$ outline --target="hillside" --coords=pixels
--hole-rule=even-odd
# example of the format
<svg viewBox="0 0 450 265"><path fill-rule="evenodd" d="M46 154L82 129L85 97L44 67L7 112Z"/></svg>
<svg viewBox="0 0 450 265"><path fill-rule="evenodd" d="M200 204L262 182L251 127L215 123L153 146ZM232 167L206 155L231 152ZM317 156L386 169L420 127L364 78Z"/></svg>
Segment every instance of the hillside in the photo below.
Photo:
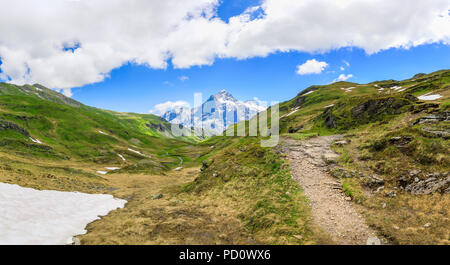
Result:
<svg viewBox="0 0 450 265"><path fill-rule="evenodd" d="M54 91L39 85L32 85L18 86L4 83L0 83L0 151L2 162L2 171L10 177L11 173L27 172L29 176L35 178L35 174L54 172L71 175L92 176L105 174L105 167L119 168L123 171L160 172L177 166L181 159L188 162L190 154L177 153L177 148L186 146L200 140L196 137L174 137L170 130L171 124L157 116L146 114L122 113L103 110L87 106ZM19 181L27 184L34 183L38 188L41 184L39 179ZM187 135L188 130L184 129Z"/></svg>
<svg viewBox="0 0 450 265"><path fill-rule="evenodd" d="M329 135L343 135L344 138L331 145L331 149L339 155L335 157L324 153L322 157L326 164L321 169L339 182L340 188L366 218L366 222L392 244L448 244L449 232L450 181L449 177L450 163L450 108L450 70L443 70L429 74L418 74L409 79L400 81L393 80L379 81L367 84L339 82L328 85L309 87L290 100L280 104L280 128L282 137L295 139L300 144L311 138ZM306 153L308 157L313 150L314 144ZM237 128L233 125L228 130ZM264 112L259 114L265 116Z"/></svg>
<svg viewBox="0 0 450 265"><path fill-rule="evenodd" d="M239 137L217 136L202 140L182 137L174 138L164 129L171 125L156 116L105 111L89 107L53 93L43 99L23 87L1 84L5 92L0 96L1 134L0 181L35 188L110 194L128 201L126 206L87 226L88 234L79 237L82 244L321 244L378 242L380 237L383 244L448 244L450 207L449 180L449 123L450 71L444 70L429 74L420 74L403 81L388 80L364 84L344 82L309 87L290 100L280 104L280 119L281 141L275 148L261 147L259 141L265 137ZM323 224L360 238L338 239ZM328 198L316 198L329 193L339 199L338 204ZM363 231L346 231L358 225L364 225ZM357 216L347 224L341 225L336 222ZM314 176L319 176L324 181L316 186ZM328 210L337 214L332 220L327 214ZM316 221L318 211L326 221ZM227 130L237 129L235 124Z"/></svg>

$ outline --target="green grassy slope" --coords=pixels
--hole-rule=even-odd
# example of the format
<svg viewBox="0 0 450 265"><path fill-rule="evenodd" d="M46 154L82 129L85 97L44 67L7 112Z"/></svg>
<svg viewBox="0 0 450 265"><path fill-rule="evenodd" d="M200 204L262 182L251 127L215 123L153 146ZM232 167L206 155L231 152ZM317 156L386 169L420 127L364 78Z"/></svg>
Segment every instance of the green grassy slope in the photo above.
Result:
<svg viewBox="0 0 450 265"><path fill-rule="evenodd" d="M10 156L22 161L33 160L57 163L64 161L68 163L75 162L81 163L114 164L126 166L131 166L142 160L148 160L153 157L152 161L144 164L143 168L159 170L174 167L178 162L178 155L176 149L197 142L200 138L193 136L174 137L170 131L171 124L155 115L147 114L121 113L102 110L84 105L63 95L39 85L18 86L4 83L0 83L0 153ZM171 151L166 154L166 149ZM186 135L189 130L185 129Z"/></svg>
<svg viewBox="0 0 450 265"><path fill-rule="evenodd" d="M400 81L392 80L379 81L368 84L341 82L320 86L313 86L303 91L291 100L280 103L280 129L282 136L295 138L301 140L320 135L345 134L346 144L332 148L342 156L330 166L331 173L341 180L345 193L361 206L368 223L394 244L449 244L450 233L448 222L450 206L449 182L447 176L450 169L450 123L449 119L450 103L450 70L444 70L428 74L419 74L409 79ZM224 196L232 196L241 192L228 193L226 187L236 185L254 189L283 190L267 182L278 174L264 167L265 163L278 164L267 160L266 154L278 149L260 150L254 154L255 147L250 144L246 146L232 142L230 137L215 138L204 141L212 145L222 146L226 149L212 151L203 157L212 164L190 188L195 191L220 189ZM266 221L276 211L284 209L289 204L279 204L275 207L266 209L260 217ZM433 185L439 181L446 184L430 193L423 189L428 185ZM266 197L267 203L284 200L275 192ZM245 173L252 170L265 174L266 178L262 178L257 174L248 181ZM424 95L441 95L435 100L420 100L416 97ZM289 243L290 232L280 233L276 243L284 237ZM274 229L283 222L281 218L265 229ZM256 193L248 198L257 205L260 199ZM251 186L251 181L258 181L262 185L257 188ZM374 184L372 176L382 180L382 184ZM266 120L267 113L263 112L259 114ZM413 194L410 187L414 187L419 191ZM248 135L249 122L245 122L246 131ZM227 129L236 130L237 124ZM270 107L267 111L270 116Z"/></svg>

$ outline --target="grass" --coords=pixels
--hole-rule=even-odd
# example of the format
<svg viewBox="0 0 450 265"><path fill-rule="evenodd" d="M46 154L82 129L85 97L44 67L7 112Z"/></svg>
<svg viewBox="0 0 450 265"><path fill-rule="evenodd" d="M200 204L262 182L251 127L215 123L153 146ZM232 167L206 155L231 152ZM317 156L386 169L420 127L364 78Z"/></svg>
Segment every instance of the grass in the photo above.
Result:
<svg viewBox="0 0 450 265"><path fill-rule="evenodd" d="M260 148L258 138L235 138L234 143L223 150L210 157L207 162L208 167L204 169L199 177L192 183L185 185L181 192L197 196L202 201L213 201L225 211L233 211L243 225L246 231L256 242L266 244L311 244L323 242L326 240L312 223L308 203L299 185L291 177L288 166L272 148Z"/></svg>

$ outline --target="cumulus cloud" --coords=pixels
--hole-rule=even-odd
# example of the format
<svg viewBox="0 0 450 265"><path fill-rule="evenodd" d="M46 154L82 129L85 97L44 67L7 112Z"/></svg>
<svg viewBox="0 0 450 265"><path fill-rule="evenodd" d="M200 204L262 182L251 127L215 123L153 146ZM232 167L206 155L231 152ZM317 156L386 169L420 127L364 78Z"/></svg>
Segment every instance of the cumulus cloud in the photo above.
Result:
<svg viewBox="0 0 450 265"><path fill-rule="evenodd" d="M329 65L325 62L321 62L314 59L310 60L307 60L304 64L300 65L297 66L297 73L298 75L315 74L319 74Z"/></svg>
<svg viewBox="0 0 450 265"><path fill-rule="evenodd" d="M42 0L38 1L24 0L0 0L0 8L4 11L0 17L0 47L1 69L0 78L17 84L30 83L40 83L52 88L65 89L103 81L112 70L130 62L158 69L166 68L170 59L175 68L187 68L198 65L212 65L216 58L233 58L242 59L258 56L266 56L271 53L296 51L309 52L323 52L343 47L360 47L370 54L393 47L404 48L435 42L450 43L450 2L446 0L423 1L419 0L347 0L343 1L325 0L262 0L261 5L249 8L241 14L229 19L228 23L217 17L217 9L221 0L90 0L68 1Z"/></svg>
<svg viewBox="0 0 450 265"><path fill-rule="evenodd" d="M152 114L160 116L167 112L168 111L175 111L179 112L181 111L190 110L191 108L189 103L185 101L179 101L171 102L173 101L169 101L155 105L153 109L149 111Z"/></svg>
<svg viewBox="0 0 450 265"><path fill-rule="evenodd" d="M189 80L189 77L187 76L181 76L180 75L179 80L183 82Z"/></svg>
<svg viewBox="0 0 450 265"><path fill-rule="evenodd" d="M333 80L333 82L344 81L345 81L353 77L353 75L351 74L343 74L339 75L339 77Z"/></svg>

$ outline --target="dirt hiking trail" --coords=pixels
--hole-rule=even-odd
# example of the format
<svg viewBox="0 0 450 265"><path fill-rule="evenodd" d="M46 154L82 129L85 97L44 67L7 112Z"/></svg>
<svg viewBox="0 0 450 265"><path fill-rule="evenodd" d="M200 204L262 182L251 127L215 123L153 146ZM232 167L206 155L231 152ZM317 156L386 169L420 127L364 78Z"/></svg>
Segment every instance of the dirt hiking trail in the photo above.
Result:
<svg viewBox="0 0 450 265"><path fill-rule="evenodd" d="M321 136L301 141L288 138L282 138L284 151L288 156L293 177L302 187L311 204L312 213L315 223L321 227L323 231L329 234L335 243L347 245L380 244L380 240L376 236L374 232L365 224L364 219L356 210L343 192L340 180L331 176L327 172L326 160L334 160L339 156L330 149L330 144L334 141L342 138L342 136Z"/></svg>

